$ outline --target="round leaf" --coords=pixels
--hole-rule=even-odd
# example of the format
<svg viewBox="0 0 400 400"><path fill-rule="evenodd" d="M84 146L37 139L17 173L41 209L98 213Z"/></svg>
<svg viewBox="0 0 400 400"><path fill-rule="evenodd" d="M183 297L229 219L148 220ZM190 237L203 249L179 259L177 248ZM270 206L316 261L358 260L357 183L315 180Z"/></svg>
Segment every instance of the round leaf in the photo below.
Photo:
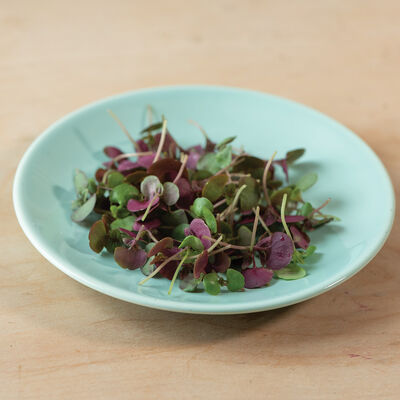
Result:
<svg viewBox="0 0 400 400"><path fill-rule="evenodd" d="M305 191L315 184L318 178L318 177L316 173L310 173L305 175L297 182L296 186L302 191Z"/></svg>
<svg viewBox="0 0 400 400"><path fill-rule="evenodd" d="M114 187L110 194L110 202L119 204L123 206L126 206L127 202L131 199L138 196L139 192L137 188L127 183L123 183Z"/></svg>
<svg viewBox="0 0 400 400"><path fill-rule="evenodd" d="M220 293L220 289L219 278L218 274L214 272L211 273L207 274L206 274L203 279L203 284L206 291L208 293L211 295L217 295Z"/></svg>
<svg viewBox="0 0 400 400"><path fill-rule="evenodd" d="M124 180L124 174L123 176L120 172L114 171L112 171L107 174L106 186L110 188L113 188L117 186L123 182Z"/></svg>
<svg viewBox="0 0 400 400"><path fill-rule="evenodd" d="M136 219L136 217L132 215L130 215L124 218L120 218L115 220L110 224L110 228L113 229L117 229L122 228L131 231L133 227L133 225Z"/></svg>
<svg viewBox="0 0 400 400"><path fill-rule="evenodd" d="M225 185L228 181L228 176L225 174L221 174L216 176L215 176L208 180L204 187L202 191L202 196L213 202L217 201L223 194Z"/></svg>
<svg viewBox="0 0 400 400"><path fill-rule="evenodd" d="M243 225L241 225L238 230L238 244L244 246L249 246L251 243L252 231L247 227Z"/></svg>
<svg viewBox="0 0 400 400"><path fill-rule="evenodd" d="M148 199L153 197L156 193L161 194L162 194L163 190L163 187L160 181L157 176L151 175L146 177L145 177L142 181L140 185L140 190L143 195Z"/></svg>
<svg viewBox="0 0 400 400"><path fill-rule="evenodd" d="M88 179L84 172L78 169L76 169L75 172L74 181L74 185L76 193L77 194L79 195L83 190L87 188L88 184Z"/></svg>
<svg viewBox="0 0 400 400"><path fill-rule="evenodd" d="M290 265L280 270L276 271L275 270L275 274L278 278L286 280L296 280L302 278L307 275L305 269L296 264L290 264Z"/></svg>
<svg viewBox="0 0 400 400"><path fill-rule="evenodd" d="M116 247L114 251L114 258L117 263L123 268L127 268L133 270L141 267L146 264L147 257L146 252L142 249L135 249L137 248L130 249L123 247Z"/></svg>
<svg viewBox="0 0 400 400"><path fill-rule="evenodd" d="M92 250L97 253L100 253L104 247L106 243L106 236L107 234L105 226L102 220L97 220L92 226L89 232L89 245Z"/></svg>
<svg viewBox="0 0 400 400"><path fill-rule="evenodd" d="M227 286L230 291L238 291L244 288L245 282L244 276L239 272L234 269L229 268L226 272L227 278L228 283Z"/></svg>
<svg viewBox="0 0 400 400"><path fill-rule="evenodd" d="M173 239L170 237L165 237L154 245L148 252L147 256L149 257L154 256L163 250L167 248L172 248L173 244Z"/></svg>
<svg viewBox="0 0 400 400"><path fill-rule="evenodd" d="M213 212L213 204L208 199L204 197L199 197L201 198L196 198L191 208L192 211L196 216L201 217L203 214L203 209L205 208L209 209L209 211Z"/></svg>
<svg viewBox="0 0 400 400"><path fill-rule="evenodd" d="M204 208L203 211L203 217L207 225L212 233L216 233L217 231L217 223L215 218L213 214L208 208Z"/></svg>
<svg viewBox="0 0 400 400"><path fill-rule="evenodd" d="M201 241L198 237L191 235L188 236L187 235L179 246L179 248L182 248L189 247L194 250L201 251L205 250L204 249L203 243Z"/></svg>
<svg viewBox="0 0 400 400"><path fill-rule="evenodd" d="M170 182L165 182L163 186L164 190L162 198L166 205L171 206L175 204L178 201L179 197L179 188L174 183Z"/></svg>
<svg viewBox="0 0 400 400"><path fill-rule="evenodd" d="M171 235L176 240L181 241L186 237L185 230L185 229L189 227L189 224L185 223L181 223L183 224L180 224L174 228Z"/></svg>
<svg viewBox="0 0 400 400"><path fill-rule="evenodd" d="M248 211L257 206L259 201L260 191L259 184L254 178L250 177L245 177L240 179L238 187L245 185L247 186L240 195L240 209L243 211Z"/></svg>

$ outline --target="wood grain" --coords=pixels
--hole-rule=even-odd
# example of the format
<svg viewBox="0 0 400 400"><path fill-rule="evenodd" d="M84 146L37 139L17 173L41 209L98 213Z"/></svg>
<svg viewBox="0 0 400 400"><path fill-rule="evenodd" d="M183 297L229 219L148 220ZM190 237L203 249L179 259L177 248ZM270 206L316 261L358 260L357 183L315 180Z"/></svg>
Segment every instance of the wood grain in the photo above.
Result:
<svg viewBox="0 0 400 400"><path fill-rule="evenodd" d="M400 181L400 78L400 5L396 0L252 1L82 1L63 2L38 0L34 1L2 1L0 8L0 174L1 184L0 209L3 232L1 236L0 325L0 399L267 399L398 399L400 395L400 232L397 219L388 242L376 258L361 272L344 284L325 294L304 303L277 311L237 316L191 316L151 310L109 298L80 285L49 264L29 243L16 222L11 203L12 180L18 161L31 142L52 122L66 113L93 100L127 90L156 85L192 83L231 85L261 90L288 97L317 108L347 125L361 136L383 160L393 180L397 195Z"/></svg>

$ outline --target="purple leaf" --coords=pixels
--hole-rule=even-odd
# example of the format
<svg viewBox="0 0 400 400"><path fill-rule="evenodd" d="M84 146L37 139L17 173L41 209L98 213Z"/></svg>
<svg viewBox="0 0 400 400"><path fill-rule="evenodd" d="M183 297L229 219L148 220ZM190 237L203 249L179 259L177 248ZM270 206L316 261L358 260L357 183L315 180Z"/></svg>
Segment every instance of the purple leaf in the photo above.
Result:
<svg viewBox="0 0 400 400"><path fill-rule="evenodd" d="M247 270L241 271L245 279L245 288L250 288L248 289L256 288L264 286L269 282L270 282L273 276L273 271L265 268L252 268Z"/></svg>
<svg viewBox="0 0 400 400"><path fill-rule="evenodd" d="M294 251L293 244L292 240L284 233L280 232L276 232L271 235L262 239L257 243L255 247L260 253L260 260L263 265L267 265L269 269L270 268L274 270L280 269L286 267L290 262Z"/></svg>
<svg viewBox="0 0 400 400"><path fill-rule="evenodd" d="M129 160L122 160L118 166L118 170L119 172L123 172L127 171L140 167L140 166L137 162L133 162Z"/></svg>
<svg viewBox="0 0 400 400"><path fill-rule="evenodd" d="M136 142L141 152L145 152L149 150L149 149L146 143L143 139L141 139Z"/></svg>
<svg viewBox="0 0 400 400"><path fill-rule="evenodd" d="M116 247L114 253L114 258L117 263L123 268L127 268L133 270L142 267L146 263L147 257L146 252L141 249L128 249L124 247Z"/></svg>
<svg viewBox="0 0 400 400"><path fill-rule="evenodd" d="M208 249L211 245L211 241L207 239L203 238L203 236L206 236L211 237L211 233L210 230L203 220L198 218L194 218L190 225L190 230L192 234L200 239L205 249ZM186 234L186 229L185 232Z"/></svg>
<svg viewBox="0 0 400 400"><path fill-rule="evenodd" d="M172 248L173 244L173 239L170 237L165 237L154 245L148 253L147 256L149 257L153 256L157 254L163 250L167 248Z"/></svg>
<svg viewBox="0 0 400 400"><path fill-rule="evenodd" d="M155 158L156 153L153 153L153 154L145 156L138 157L137 164L142 167L147 168L149 168L152 164Z"/></svg>
<svg viewBox="0 0 400 400"><path fill-rule="evenodd" d="M197 258L195 263L194 266L193 272L196 279L200 277L201 273L204 273L207 266L208 260L208 254L207 250L204 250Z"/></svg>
<svg viewBox="0 0 400 400"><path fill-rule="evenodd" d="M198 161L200 158L204 153L204 149L199 145L188 149L189 151L187 163L186 165L188 169L196 169Z"/></svg>
<svg viewBox="0 0 400 400"><path fill-rule="evenodd" d="M274 164L277 164L281 166L285 175L287 182L289 179L288 172L288 168L286 159L279 159L281 160L276 160L275 159Z"/></svg>
<svg viewBox="0 0 400 400"><path fill-rule="evenodd" d="M299 230L296 226L291 226L290 228L293 238L294 243L303 249L307 249L309 245L310 240L308 236L309 235L307 235Z"/></svg>
<svg viewBox="0 0 400 400"><path fill-rule="evenodd" d="M306 217L299 215L292 215L294 216L288 215L290 216L285 216L285 221L288 223L293 223L300 222L306 219L304 218ZM278 222L282 222L281 217L280 219L279 217Z"/></svg>
<svg viewBox="0 0 400 400"><path fill-rule="evenodd" d="M124 153L118 148L111 146L106 146L103 150L106 155L110 158L114 158Z"/></svg>
<svg viewBox="0 0 400 400"><path fill-rule="evenodd" d="M141 210L146 210L150 203L151 201L152 205L157 205L159 201L159 197L157 196L154 200L150 199L145 201L141 201L134 199L130 199L127 204L127 209L132 212L143 211Z"/></svg>
<svg viewBox="0 0 400 400"><path fill-rule="evenodd" d="M229 256L224 252L220 252L214 256L215 258L214 262L212 263L212 267L216 272L223 273L227 271L230 266L231 262L231 260Z"/></svg>
<svg viewBox="0 0 400 400"><path fill-rule="evenodd" d="M146 230L150 230L156 228L161 225L161 221L158 219L157 218L150 220L146 219L144 223L141 219L137 219L133 227L134 230L139 231L139 230L142 224Z"/></svg>

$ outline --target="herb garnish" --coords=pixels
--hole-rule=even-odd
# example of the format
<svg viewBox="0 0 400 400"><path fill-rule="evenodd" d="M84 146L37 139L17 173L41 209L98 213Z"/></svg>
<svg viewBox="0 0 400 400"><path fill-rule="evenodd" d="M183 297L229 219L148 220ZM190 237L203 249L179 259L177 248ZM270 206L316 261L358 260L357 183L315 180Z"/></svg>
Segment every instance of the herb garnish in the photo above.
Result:
<svg viewBox="0 0 400 400"><path fill-rule="evenodd" d="M74 183L77 199L73 202L72 220L80 223L94 211L99 217L89 231L89 245L94 252L99 253L105 249L113 254L116 262L120 267L134 270L139 268L146 277L139 284L144 284L154 277L163 277L171 280L168 295L172 291L175 281L179 279L181 289L188 292L204 289L208 294L217 295L224 286L230 291L242 291L267 285L273 277L287 280L300 279L307 274L302 266L315 251L307 233L337 219L320 211L330 200L316 208L303 199L303 193L317 182L316 173L304 175L296 184L289 184L289 167L304 154L304 149L289 151L283 159L275 159L276 151L266 160L252 156L231 146L236 137L230 137L219 143L212 142L203 128L193 121L207 139L204 147L199 145L184 149L179 146L168 131L166 119L153 123L149 107L149 125L141 131L141 139L135 140L124 125L113 112L109 111L133 146L133 151L125 153L116 147L108 146L103 150L108 159L90 179L80 170L75 171ZM276 166L283 170L285 184L276 177Z"/></svg>

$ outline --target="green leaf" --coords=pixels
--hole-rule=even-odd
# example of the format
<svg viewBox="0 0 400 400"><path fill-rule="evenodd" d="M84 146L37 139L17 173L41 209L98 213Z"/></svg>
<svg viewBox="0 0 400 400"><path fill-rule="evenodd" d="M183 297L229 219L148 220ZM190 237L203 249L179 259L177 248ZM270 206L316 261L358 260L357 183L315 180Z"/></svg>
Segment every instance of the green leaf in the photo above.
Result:
<svg viewBox="0 0 400 400"><path fill-rule="evenodd" d="M207 208L203 208L202 213L202 217L203 217L205 222L209 228L212 233L216 233L217 231L217 223L215 218L212 212Z"/></svg>
<svg viewBox="0 0 400 400"><path fill-rule="evenodd" d="M213 209L213 205L208 199L204 197L199 197L201 198L196 198L191 208L192 211L196 216L201 217L203 214L203 209L208 208L212 213Z"/></svg>
<svg viewBox="0 0 400 400"><path fill-rule="evenodd" d="M132 215L130 215L124 218L120 218L115 220L110 224L110 228L113 229L117 229L122 228L130 231L133 229L133 225L136 219L136 217Z"/></svg>
<svg viewBox="0 0 400 400"><path fill-rule="evenodd" d="M93 194L97 192L97 184L95 180L96 179L90 178L88 181L88 189L91 195L92 194Z"/></svg>
<svg viewBox="0 0 400 400"><path fill-rule="evenodd" d="M236 139L236 136L232 136L225 139L216 145L216 149L219 150L221 150L226 147L226 145L232 142Z"/></svg>
<svg viewBox="0 0 400 400"><path fill-rule="evenodd" d="M147 198L149 199L155 195L156 193L161 195L163 192L163 186L160 181L158 177L154 175L149 175L151 176L146 176L142 181L140 185L140 190L143 195Z"/></svg>
<svg viewBox="0 0 400 400"><path fill-rule="evenodd" d="M229 268L226 272L227 278L227 282L228 280L227 286L230 291L238 291L244 288L245 282L244 276L238 271L234 270L236 269Z"/></svg>
<svg viewBox="0 0 400 400"><path fill-rule="evenodd" d="M113 188L113 189L110 194L110 202L113 203L117 203L121 205L122 206L126 206L127 202L132 198L138 197L139 193L139 192L137 188L127 183L122 183Z"/></svg>
<svg viewBox="0 0 400 400"><path fill-rule="evenodd" d="M282 203L282 200L285 193L289 196L290 196L292 189L293 188L287 187L278 190L272 193L271 200L272 205L276 206L278 205L279 207Z"/></svg>
<svg viewBox="0 0 400 400"><path fill-rule="evenodd" d="M315 253L316 249L316 246L312 245L311 245L304 251L303 256L304 258L305 256L305 258L310 256Z"/></svg>
<svg viewBox="0 0 400 400"><path fill-rule="evenodd" d="M182 224L186 224L188 223L188 219L185 211L181 209L176 210L170 213L166 213L161 216L163 223L169 226L176 226Z"/></svg>
<svg viewBox="0 0 400 400"><path fill-rule="evenodd" d="M248 246L251 244L251 240L252 232L249 228L244 225L241 225L238 230L238 244L244 246Z"/></svg>
<svg viewBox="0 0 400 400"><path fill-rule="evenodd" d="M114 254L114 249L122 245L121 233L119 229L109 230L107 237L107 240L105 246L108 252Z"/></svg>
<svg viewBox="0 0 400 400"><path fill-rule="evenodd" d="M145 128L141 131L140 132L141 134L148 133L149 133L155 130L160 130L162 128L163 122L156 122L158 123L154 123Z"/></svg>
<svg viewBox="0 0 400 400"><path fill-rule="evenodd" d="M201 283L203 276L199 278L195 279L193 273L190 273L183 278L185 279L180 280L180 282L179 287L186 292L194 292L197 288L197 286Z"/></svg>
<svg viewBox="0 0 400 400"><path fill-rule="evenodd" d="M175 184L171 182L165 182L163 186L164 188L162 198L166 205L171 206L175 204L178 201L180 193L179 194L179 189L176 184Z"/></svg>
<svg viewBox="0 0 400 400"><path fill-rule="evenodd" d="M90 215L93 210L96 203L96 194L93 194L86 202L72 213L72 220L76 222L80 222Z"/></svg>
<svg viewBox="0 0 400 400"><path fill-rule="evenodd" d="M244 185L246 185L246 188L242 192L239 197L240 201L240 209L243 211L248 211L257 206L259 201L260 188L258 182L252 177L245 177L240 179L238 186L239 188Z"/></svg>
<svg viewBox="0 0 400 400"><path fill-rule="evenodd" d="M97 220L92 226L89 233L89 245L92 250L97 253L100 253L104 247L106 243L106 229L104 224L102 220Z"/></svg>
<svg viewBox="0 0 400 400"><path fill-rule="evenodd" d="M305 175L297 182L296 187L300 189L301 191L305 191L314 185L317 181L318 177L316 173L310 173Z"/></svg>
<svg viewBox="0 0 400 400"><path fill-rule="evenodd" d="M311 213L313 210L313 209L312 205L308 202L304 203L300 211L300 215L305 216L303 217L308 217Z"/></svg>
<svg viewBox="0 0 400 400"><path fill-rule="evenodd" d="M299 148L301 149L297 149L290 151L289 150L286 154L286 161L289 166L291 164L301 157L305 153L305 149L303 148Z"/></svg>
<svg viewBox="0 0 400 400"><path fill-rule="evenodd" d="M296 280L302 278L306 276L306 272L305 269L296 264L289 264L288 266L282 269L275 271L275 274L278 278L286 280Z"/></svg>
<svg viewBox="0 0 400 400"><path fill-rule="evenodd" d="M236 186L234 183L230 183L224 186L224 195L226 199L228 205L230 205L232 202L235 196L236 190Z"/></svg>
<svg viewBox="0 0 400 400"><path fill-rule="evenodd" d="M202 192L202 196L206 198L212 202L214 202L220 198L223 194L225 185L228 181L228 176L225 174L220 174L209 179L205 185L204 186Z"/></svg>
<svg viewBox="0 0 400 400"><path fill-rule="evenodd" d="M191 180L203 180L208 178L212 176L212 175L209 171L205 170L198 170L194 172L193 172L191 176Z"/></svg>
<svg viewBox="0 0 400 400"><path fill-rule="evenodd" d="M185 223L182 223L174 228L171 235L176 240L181 241L185 239L186 235L184 231L185 229L189 227L189 224Z"/></svg>
<svg viewBox="0 0 400 400"><path fill-rule="evenodd" d="M218 225L218 231L226 237L232 237L233 233L232 229L230 225L224 221L220 221Z"/></svg>
<svg viewBox="0 0 400 400"><path fill-rule="evenodd" d="M198 161L197 168L200 170L206 170L213 174L226 167L231 163L232 159L232 153L231 146L227 146L216 153L207 153Z"/></svg>
<svg viewBox="0 0 400 400"><path fill-rule="evenodd" d="M289 200L297 202L302 201L302 191L297 187L296 187L291 191L290 195Z"/></svg>
<svg viewBox="0 0 400 400"><path fill-rule="evenodd" d="M115 205L111 205L110 207L110 211L113 218L117 219L124 218L130 215L132 214L127 210L125 206L121 205L117 206Z"/></svg>
<svg viewBox="0 0 400 400"><path fill-rule="evenodd" d="M179 246L179 248L182 248L189 247L194 250L199 251L203 251L204 249L204 247L200 239L195 236L191 235L187 236L186 236Z"/></svg>
<svg viewBox="0 0 400 400"><path fill-rule="evenodd" d="M77 195L79 195L87 188L88 184L88 179L85 173L82 171L78 169L76 169L75 172L74 180L74 184L75 190Z"/></svg>
<svg viewBox="0 0 400 400"><path fill-rule="evenodd" d="M107 174L106 182L106 186L110 188L113 188L123 183L124 179L124 174L123 176L120 172L114 171L112 171Z"/></svg>
<svg viewBox="0 0 400 400"><path fill-rule="evenodd" d="M203 284L206 291L208 293L211 295L217 295L220 293L220 289L219 278L218 274L214 272L205 275L203 279Z"/></svg>

